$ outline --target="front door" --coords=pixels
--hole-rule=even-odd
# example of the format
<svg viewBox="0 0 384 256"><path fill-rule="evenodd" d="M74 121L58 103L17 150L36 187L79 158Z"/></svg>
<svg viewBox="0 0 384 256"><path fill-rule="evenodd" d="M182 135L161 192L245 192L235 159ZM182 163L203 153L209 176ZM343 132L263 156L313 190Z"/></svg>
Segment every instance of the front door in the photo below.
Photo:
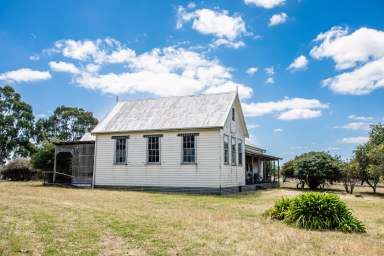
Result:
<svg viewBox="0 0 384 256"><path fill-rule="evenodd" d="M253 167L252 158L250 157L246 157L246 166L245 170L246 184L248 185L253 184Z"/></svg>

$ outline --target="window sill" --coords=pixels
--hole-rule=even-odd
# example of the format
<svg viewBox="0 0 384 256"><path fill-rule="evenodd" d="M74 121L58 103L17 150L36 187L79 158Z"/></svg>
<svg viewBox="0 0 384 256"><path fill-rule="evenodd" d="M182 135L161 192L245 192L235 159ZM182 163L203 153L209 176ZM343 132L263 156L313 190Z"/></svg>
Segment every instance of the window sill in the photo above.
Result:
<svg viewBox="0 0 384 256"><path fill-rule="evenodd" d="M148 166L154 165L157 166L162 164L159 162L158 163L154 162L153 163L151 162L147 162L146 165L150 165Z"/></svg>
<svg viewBox="0 0 384 256"><path fill-rule="evenodd" d="M195 162L182 162L179 164L184 165L197 165L197 163Z"/></svg>
<svg viewBox="0 0 384 256"><path fill-rule="evenodd" d="M128 165L128 163L115 163L112 165L119 166Z"/></svg>

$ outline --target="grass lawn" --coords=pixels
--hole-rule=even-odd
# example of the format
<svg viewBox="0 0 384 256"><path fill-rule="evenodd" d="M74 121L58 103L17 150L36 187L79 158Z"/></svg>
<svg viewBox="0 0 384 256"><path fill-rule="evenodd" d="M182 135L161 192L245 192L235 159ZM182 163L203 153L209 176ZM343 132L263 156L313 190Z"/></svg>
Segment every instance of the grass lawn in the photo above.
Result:
<svg viewBox="0 0 384 256"><path fill-rule="evenodd" d="M163 255L384 255L384 188L379 188L379 197L364 193L359 197L348 195L341 195L342 199L353 209L355 215L364 222L367 228L367 234L346 234L339 232L328 232L308 231L289 226L279 222L265 219L262 214L274 201L282 196L292 196L301 192L288 188L258 191L246 194L227 196L214 196L171 194L95 189L79 189L41 186L39 182L0 182L0 255ZM362 192L368 188L357 188L357 193Z"/></svg>

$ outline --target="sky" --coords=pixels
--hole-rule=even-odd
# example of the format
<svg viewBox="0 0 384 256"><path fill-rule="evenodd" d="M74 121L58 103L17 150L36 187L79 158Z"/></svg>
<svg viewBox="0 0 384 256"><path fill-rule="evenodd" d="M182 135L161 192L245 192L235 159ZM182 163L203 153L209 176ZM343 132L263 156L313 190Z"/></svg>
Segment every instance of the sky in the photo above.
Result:
<svg viewBox="0 0 384 256"><path fill-rule="evenodd" d="M58 105L80 107L92 112L101 120L115 104L117 96L122 100L196 94L228 92L238 89L250 134L250 141L287 160L298 154L309 151L326 151L348 159L356 145L366 141L370 124L384 122L384 24L383 19L384 1L316 0L243 0L221 1L89 1L55 1L11 1L3 0L0 4L0 85L8 84L14 87L32 107L37 118L50 115Z"/></svg>

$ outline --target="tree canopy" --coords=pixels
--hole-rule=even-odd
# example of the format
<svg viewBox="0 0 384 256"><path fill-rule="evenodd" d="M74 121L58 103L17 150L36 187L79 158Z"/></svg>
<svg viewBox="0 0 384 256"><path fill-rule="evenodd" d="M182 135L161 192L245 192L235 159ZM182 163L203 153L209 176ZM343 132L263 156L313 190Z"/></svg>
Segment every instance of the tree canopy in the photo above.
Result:
<svg viewBox="0 0 384 256"><path fill-rule="evenodd" d="M305 183L308 187L312 189L316 189L327 181L333 181L338 179L340 174L341 160L337 157L332 156L326 152L309 152L300 155L291 160L284 164L282 169L282 173L288 177L296 178Z"/></svg>
<svg viewBox="0 0 384 256"><path fill-rule="evenodd" d="M7 159L20 156L25 157L34 152L34 146L31 140L34 130L34 118L31 106L22 100L20 94L16 93L12 87L6 85L6 86L0 88L0 164L4 164Z"/></svg>
<svg viewBox="0 0 384 256"><path fill-rule="evenodd" d="M80 139L85 133L93 129L97 125L98 121L91 112L88 112L81 108L61 106L57 107L51 116L47 118L43 118L39 119L36 123L36 127L37 141L40 143L46 141L72 141Z"/></svg>

